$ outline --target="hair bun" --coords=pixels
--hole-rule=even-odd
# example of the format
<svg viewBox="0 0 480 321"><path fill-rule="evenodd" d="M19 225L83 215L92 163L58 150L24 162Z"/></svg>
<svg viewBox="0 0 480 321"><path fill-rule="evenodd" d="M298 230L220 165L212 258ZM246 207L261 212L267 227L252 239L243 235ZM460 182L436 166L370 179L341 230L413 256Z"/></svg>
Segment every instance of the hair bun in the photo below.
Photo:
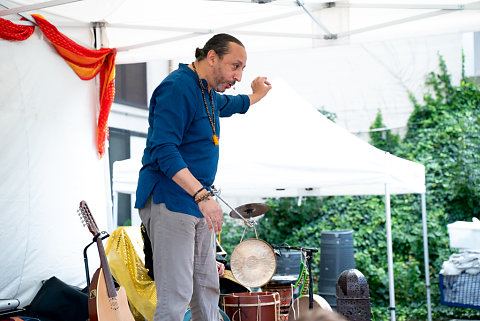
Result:
<svg viewBox="0 0 480 321"><path fill-rule="evenodd" d="M196 47L195 54L195 58L198 58L203 56L204 54L204 53L203 49L197 48Z"/></svg>

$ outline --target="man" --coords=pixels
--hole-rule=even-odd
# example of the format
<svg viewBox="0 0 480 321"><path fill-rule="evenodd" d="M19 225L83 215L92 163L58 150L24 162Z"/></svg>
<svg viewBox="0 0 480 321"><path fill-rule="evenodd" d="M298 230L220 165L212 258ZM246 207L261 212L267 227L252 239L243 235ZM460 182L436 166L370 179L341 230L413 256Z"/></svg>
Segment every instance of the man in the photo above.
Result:
<svg viewBox="0 0 480 321"><path fill-rule="evenodd" d="M136 207L152 243L157 302L154 321L181 321L189 304L193 320L205 321L218 320L219 276L223 274L223 265L217 265L215 259L215 233L219 233L222 227L223 213L220 206L210 195L209 189L215 178L219 154L219 140L220 134L219 117L227 117L237 113L245 113L251 105L263 98L272 87L265 77L256 77L252 83L252 95L218 95L241 80L247 57L243 44L233 36L226 34L218 34L211 38L202 49L197 48L195 54L196 60L190 65L180 64L178 69L170 74L155 90L150 101L149 114L149 126L146 146L142 160L143 166L140 171L136 197Z"/></svg>

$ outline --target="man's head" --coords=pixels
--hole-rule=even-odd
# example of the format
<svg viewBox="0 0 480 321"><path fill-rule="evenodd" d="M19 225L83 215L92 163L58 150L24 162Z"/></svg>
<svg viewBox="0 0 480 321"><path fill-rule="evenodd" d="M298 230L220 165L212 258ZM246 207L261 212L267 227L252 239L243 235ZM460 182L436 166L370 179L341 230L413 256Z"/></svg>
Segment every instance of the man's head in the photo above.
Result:
<svg viewBox="0 0 480 321"><path fill-rule="evenodd" d="M210 87L218 92L222 92L234 85L236 81L241 81L243 70L245 68L247 56L246 51L242 43L236 38L227 34L217 34L209 40L202 49L196 48L195 56L198 62L202 62L203 65L207 66L204 77L205 77Z"/></svg>
<svg viewBox="0 0 480 321"><path fill-rule="evenodd" d="M334 311L332 311L324 309L315 309L313 310L308 310L298 318L298 321L348 321L342 315Z"/></svg>

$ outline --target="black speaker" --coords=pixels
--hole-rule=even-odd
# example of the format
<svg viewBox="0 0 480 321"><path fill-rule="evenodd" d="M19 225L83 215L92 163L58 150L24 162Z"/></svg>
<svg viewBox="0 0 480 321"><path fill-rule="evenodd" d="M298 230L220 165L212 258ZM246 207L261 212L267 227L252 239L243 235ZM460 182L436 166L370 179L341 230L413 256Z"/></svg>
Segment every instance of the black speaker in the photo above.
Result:
<svg viewBox="0 0 480 321"><path fill-rule="evenodd" d="M355 268L353 237L353 230L340 230L338 231L323 231L321 235L320 260L320 268L318 286L318 294L325 298L332 308L337 307L336 296L336 283L341 273L346 270Z"/></svg>

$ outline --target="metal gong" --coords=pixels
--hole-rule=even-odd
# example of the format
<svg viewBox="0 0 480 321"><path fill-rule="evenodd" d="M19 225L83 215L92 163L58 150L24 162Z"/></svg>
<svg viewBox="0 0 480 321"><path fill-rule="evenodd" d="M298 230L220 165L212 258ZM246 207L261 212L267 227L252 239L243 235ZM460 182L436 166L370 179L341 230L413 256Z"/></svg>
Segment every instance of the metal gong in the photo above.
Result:
<svg viewBox="0 0 480 321"><path fill-rule="evenodd" d="M271 246L265 241L257 239L248 239L239 243L232 252L230 260L231 270L234 276L239 283L246 287L251 287L255 288L260 287L269 282L273 276L276 270L276 259L275 254Z"/></svg>

